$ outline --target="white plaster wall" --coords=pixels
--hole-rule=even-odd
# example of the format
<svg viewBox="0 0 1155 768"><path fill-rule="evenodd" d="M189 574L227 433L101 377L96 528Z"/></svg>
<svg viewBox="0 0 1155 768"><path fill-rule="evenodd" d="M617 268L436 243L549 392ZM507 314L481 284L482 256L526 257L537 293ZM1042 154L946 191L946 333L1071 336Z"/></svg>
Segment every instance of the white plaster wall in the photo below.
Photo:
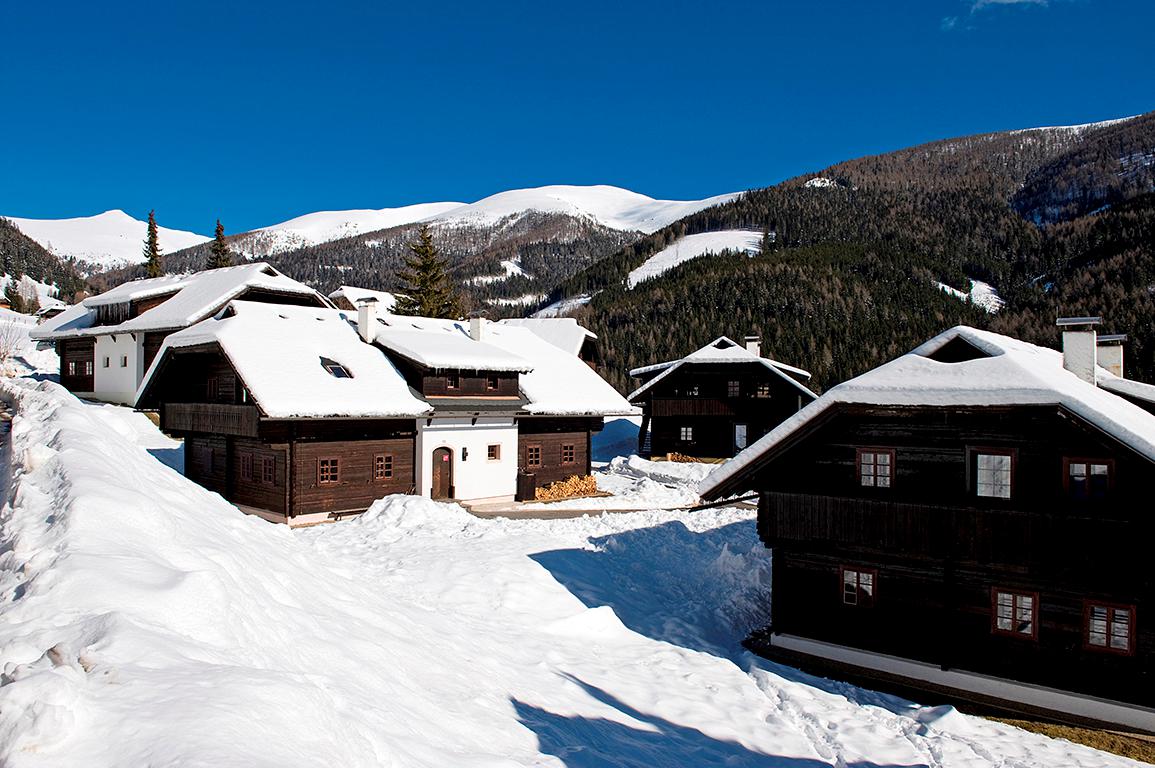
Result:
<svg viewBox="0 0 1155 768"><path fill-rule="evenodd" d="M1096 354L1097 350L1096 333L1092 331L1065 331L1062 335L1063 356L1064 368L1076 374L1085 381L1094 384L1096 380Z"/></svg>
<svg viewBox="0 0 1155 768"><path fill-rule="evenodd" d="M453 452L455 497L461 500L471 500L514 496L516 489L518 430L512 418L478 418L474 425L471 418L434 418L428 427L425 419L418 419L417 450L417 484L419 494L430 498L432 490L432 457L434 450L440 447L449 447ZM492 461L487 458L487 447L492 444L500 444L500 460ZM463 450L468 452L463 460Z"/></svg>
<svg viewBox="0 0 1155 768"><path fill-rule="evenodd" d="M96 337L94 353L94 397L101 400L129 405L134 405L136 390L142 378L142 334L135 337L131 334L123 333L114 335L102 335ZM122 358L126 358L126 365L122 365ZM109 364L105 368L106 357Z"/></svg>

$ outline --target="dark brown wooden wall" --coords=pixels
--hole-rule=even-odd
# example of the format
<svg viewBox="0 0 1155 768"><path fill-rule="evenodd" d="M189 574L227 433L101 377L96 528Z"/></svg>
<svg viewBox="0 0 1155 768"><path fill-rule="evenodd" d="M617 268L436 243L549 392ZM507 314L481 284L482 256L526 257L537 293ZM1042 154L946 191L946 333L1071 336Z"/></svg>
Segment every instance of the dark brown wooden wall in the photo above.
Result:
<svg viewBox="0 0 1155 768"><path fill-rule="evenodd" d="M168 334L164 332L145 332L142 344L143 372L147 372L159 352L164 340Z"/></svg>
<svg viewBox="0 0 1155 768"><path fill-rule="evenodd" d="M131 301L129 316L134 318L162 304L176 294L174 293L167 294Z"/></svg>
<svg viewBox="0 0 1155 768"><path fill-rule="evenodd" d="M588 419L536 418L518 418L518 469L536 474L538 486L575 476L590 474L590 438L593 427ZM542 466L530 468L527 463L527 447L532 445L541 446ZM574 462L567 464L562 464L562 446L568 444L574 445Z"/></svg>
<svg viewBox="0 0 1155 768"><path fill-rule="evenodd" d="M479 373L470 371L459 373L460 388L451 390L447 388L447 378L445 374L425 372L422 377L422 393L427 396L497 397L515 397L519 395L518 373L500 372L496 373L498 386L497 390L487 389L487 374L483 372Z"/></svg>
<svg viewBox="0 0 1155 768"><path fill-rule="evenodd" d="M92 392L94 388L95 354L95 340L90 338L61 340L56 343L57 350L60 360L60 383L69 390L75 392ZM70 362L75 362L77 373L74 377L68 373ZM88 375L84 374L86 362L92 366L93 373Z"/></svg>
<svg viewBox="0 0 1155 768"><path fill-rule="evenodd" d="M228 490L228 468L229 460L227 438L222 435L188 435L185 439L185 475L190 479L208 489L227 496Z"/></svg>
<svg viewBox="0 0 1155 768"><path fill-rule="evenodd" d="M415 439L406 439L317 442L299 442L293 445L292 513L299 514L361 510L368 508L372 502L386 495L398 493L411 493L415 484L414 463ZM340 462L340 482L334 485L323 485L318 482L318 463L320 458L337 457ZM373 462L376 454L392 454L394 475L391 480L377 481L373 480Z"/></svg>
<svg viewBox="0 0 1155 768"><path fill-rule="evenodd" d="M229 439L230 447L229 477L230 485L229 499L233 502L281 513L285 512L286 503L287 473L288 468L286 450L279 448L275 449L259 441L246 438L235 437ZM274 460L274 474L273 483L264 481L262 460L267 458ZM242 476L242 455L251 459L252 477L247 480Z"/></svg>

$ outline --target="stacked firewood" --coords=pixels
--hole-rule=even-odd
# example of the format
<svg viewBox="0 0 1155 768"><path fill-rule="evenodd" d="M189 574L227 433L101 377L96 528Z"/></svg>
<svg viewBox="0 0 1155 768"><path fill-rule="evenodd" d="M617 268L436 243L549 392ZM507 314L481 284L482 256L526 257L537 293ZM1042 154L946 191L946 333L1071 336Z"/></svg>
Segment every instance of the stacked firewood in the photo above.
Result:
<svg viewBox="0 0 1155 768"><path fill-rule="evenodd" d="M598 490L596 480L593 476L574 476L564 480L555 482L536 489L535 499L539 501L549 501L588 496L596 494Z"/></svg>

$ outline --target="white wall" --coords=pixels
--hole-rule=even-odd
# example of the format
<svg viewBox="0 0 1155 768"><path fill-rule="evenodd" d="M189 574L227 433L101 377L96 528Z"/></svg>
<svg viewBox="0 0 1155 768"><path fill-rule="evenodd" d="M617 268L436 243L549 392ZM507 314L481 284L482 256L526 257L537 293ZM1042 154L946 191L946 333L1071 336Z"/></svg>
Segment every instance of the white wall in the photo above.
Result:
<svg viewBox="0 0 1155 768"><path fill-rule="evenodd" d="M131 334L123 333L114 335L101 335L96 337L94 361L94 397L101 400L129 405L134 405L136 390L143 376L142 364L143 360L143 334L138 334L136 338ZM107 368L105 364L106 358L108 362ZM122 360L127 364L122 366Z"/></svg>
<svg viewBox="0 0 1155 768"><path fill-rule="evenodd" d="M456 499L472 500L514 496L516 490L518 431L513 418L478 418L475 425L471 417L458 418L434 418L428 427L425 419L418 419L417 450L417 484L419 494L430 498L432 489L432 453L438 447L447 447L453 451L453 479ZM487 458L487 447L493 444L500 445L500 460L492 461ZM463 450L467 452L463 460Z"/></svg>

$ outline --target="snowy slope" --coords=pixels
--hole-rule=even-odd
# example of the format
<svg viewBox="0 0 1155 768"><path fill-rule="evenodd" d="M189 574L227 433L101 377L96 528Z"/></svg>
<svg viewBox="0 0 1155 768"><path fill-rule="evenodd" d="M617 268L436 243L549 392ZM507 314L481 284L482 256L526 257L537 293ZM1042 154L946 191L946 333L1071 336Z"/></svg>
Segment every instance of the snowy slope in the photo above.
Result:
<svg viewBox="0 0 1155 768"><path fill-rule="evenodd" d="M923 707L761 661L744 652L738 642L749 627L765 622L770 560L748 511L646 512L562 520L478 520L453 506L411 497L389 497L357 520L294 532L248 517L152 458L165 445L149 437L143 418L122 409L83 404L52 383L0 382L17 407L10 454L15 475L2 527L0 654L0 763L13 768L133 766L308 767L319 766L622 766L626 768L793 766L1123 766L1135 763L938 707ZM645 475L648 463L626 463L622 470Z"/></svg>
<svg viewBox="0 0 1155 768"><path fill-rule="evenodd" d="M658 276L689 260L708 254L717 254L724 250L739 251L755 253L759 250L761 233L744 230L726 230L722 231L689 235L678 240L649 258L639 267L630 272L627 279L628 288L633 288L641 282Z"/></svg>
<svg viewBox="0 0 1155 768"><path fill-rule="evenodd" d="M147 231L147 222L138 220L119 210L111 210L94 216L64 219L32 219L8 217L23 233L60 258L73 258L106 268L110 268L142 261L142 250ZM158 227L159 242L162 252L169 253L207 241L211 238L191 232Z"/></svg>
<svg viewBox="0 0 1155 768"><path fill-rule="evenodd" d="M941 282L936 283L940 290L963 301L968 301L991 314L995 314L1005 306L1005 302L998 294L995 288L988 283L970 278L971 288L969 293L961 291Z"/></svg>

